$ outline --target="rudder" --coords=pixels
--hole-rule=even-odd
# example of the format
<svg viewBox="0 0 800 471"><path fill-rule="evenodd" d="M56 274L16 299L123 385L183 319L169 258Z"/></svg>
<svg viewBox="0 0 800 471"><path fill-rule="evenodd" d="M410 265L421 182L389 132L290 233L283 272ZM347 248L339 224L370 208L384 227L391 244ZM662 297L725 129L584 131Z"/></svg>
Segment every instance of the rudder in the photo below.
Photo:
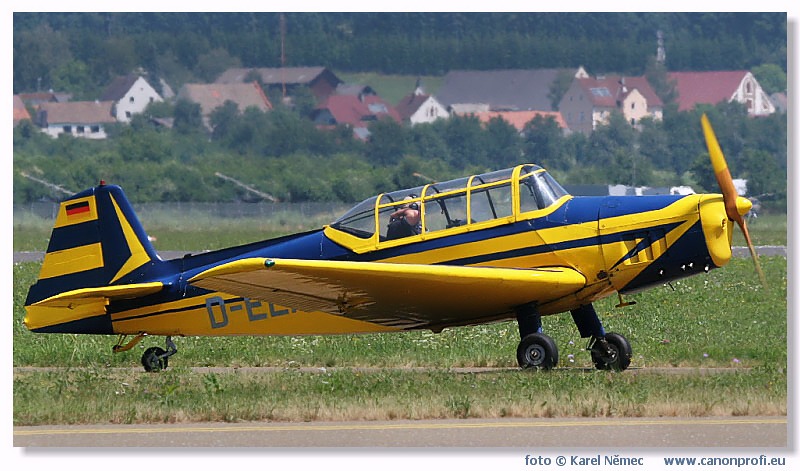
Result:
<svg viewBox="0 0 800 471"><path fill-rule="evenodd" d="M55 295L76 289L142 282L144 270L161 261L120 186L102 184L86 190L61 202L37 282L29 290L26 306Z"/></svg>

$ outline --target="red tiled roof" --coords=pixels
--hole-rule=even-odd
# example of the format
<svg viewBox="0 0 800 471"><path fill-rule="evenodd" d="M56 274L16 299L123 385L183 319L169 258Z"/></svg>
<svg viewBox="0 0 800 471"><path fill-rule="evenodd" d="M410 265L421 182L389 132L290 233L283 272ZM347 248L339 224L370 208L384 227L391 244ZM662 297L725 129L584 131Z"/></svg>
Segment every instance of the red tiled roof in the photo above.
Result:
<svg viewBox="0 0 800 471"><path fill-rule="evenodd" d="M377 96L369 95L360 97L349 95L331 95L326 100L318 109L327 109L339 124L348 124L355 127L365 127L372 117L379 119L384 116L388 116L397 122L401 122L401 118L395 108Z"/></svg>
<svg viewBox="0 0 800 471"><path fill-rule="evenodd" d="M647 100L648 107L654 107L663 106L663 104L644 76L634 77L607 76L603 78L587 78L577 79L587 96L591 99L594 106L612 108L617 106L617 102L622 100L635 89Z"/></svg>
<svg viewBox="0 0 800 471"><path fill-rule="evenodd" d="M18 124L21 120L31 120L31 117L27 110L23 101L18 95L13 95L13 121L14 125Z"/></svg>
<svg viewBox="0 0 800 471"><path fill-rule="evenodd" d="M522 132L526 124L538 116L541 116L545 118L550 117L554 118L556 122L562 129L566 129L567 126L560 112L540 111L505 111L501 112L495 111L465 113L468 115L473 115L479 119L482 123L488 123L491 119L500 118L512 125L519 131Z"/></svg>
<svg viewBox="0 0 800 471"><path fill-rule="evenodd" d="M692 109L697 104L716 104L731 99L748 72L744 70L732 71L690 72L673 72L668 74L668 80L675 81L675 85L678 96L677 100L680 111Z"/></svg>

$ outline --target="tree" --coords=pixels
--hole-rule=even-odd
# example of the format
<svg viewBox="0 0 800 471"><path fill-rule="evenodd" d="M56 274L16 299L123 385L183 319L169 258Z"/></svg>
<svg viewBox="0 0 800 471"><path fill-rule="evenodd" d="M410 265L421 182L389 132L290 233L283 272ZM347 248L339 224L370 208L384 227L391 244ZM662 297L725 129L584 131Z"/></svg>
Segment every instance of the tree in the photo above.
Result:
<svg viewBox="0 0 800 471"><path fill-rule="evenodd" d="M218 47L200 55L194 68L195 74L205 82L212 82L228 68L239 67L241 64L239 59L230 55L226 49Z"/></svg>
<svg viewBox="0 0 800 471"><path fill-rule="evenodd" d="M366 152L369 160L372 162L383 165L393 165L400 161L401 159L409 150L407 130L402 125L391 119L381 119L370 124L369 128L370 134L368 139Z"/></svg>
<svg viewBox="0 0 800 471"><path fill-rule="evenodd" d="M785 92L787 89L787 78L786 74L781 67L776 64L763 64L753 68L752 72L756 79L767 94L770 94L778 92Z"/></svg>
<svg viewBox="0 0 800 471"><path fill-rule="evenodd" d="M471 165L486 165L487 161L486 156L485 136L480 121L474 115L464 116L455 115L449 118L446 122L444 128L444 138L449 150L450 160L450 164L456 168L464 168Z"/></svg>
<svg viewBox="0 0 800 471"><path fill-rule="evenodd" d="M178 133L187 134L201 132L203 128L203 123L200 104L184 99L180 99L175 103L174 114L174 128Z"/></svg>
<svg viewBox="0 0 800 471"><path fill-rule="evenodd" d="M239 117L238 105L230 100L226 100L223 104L212 111L209 117L209 122L212 128L212 138L216 140L222 140L227 138L231 130L236 124L236 122Z"/></svg>
<svg viewBox="0 0 800 471"><path fill-rule="evenodd" d="M645 77L655 93L661 100L665 104L670 104L676 102L677 98L676 81L668 79L668 70L664 65L658 62L654 56L650 56L645 69Z"/></svg>
<svg viewBox="0 0 800 471"><path fill-rule="evenodd" d="M484 164L491 168L501 168L513 166L519 163L523 154L521 139L518 132L514 126L501 118L497 117L490 120L486 125L484 130L487 161Z"/></svg>
<svg viewBox="0 0 800 471"><path fill-rule="evenodd" d="M548 169L566 169L575 162L575 157L565 152L565 141L562 130L554 118L538 115L526 124L523 133L523 150L527 161L538 164Z"/></svg>
<svg viewBox="0 0 800 471"><path fill-rule="evenodd" d="M93 94L95 86L92 81L87 65L81 61L77 60L73 60L65 63L52 72L52 86L54 90L68 90L72 92L74 100L83 100L94 99Z"/></svg>

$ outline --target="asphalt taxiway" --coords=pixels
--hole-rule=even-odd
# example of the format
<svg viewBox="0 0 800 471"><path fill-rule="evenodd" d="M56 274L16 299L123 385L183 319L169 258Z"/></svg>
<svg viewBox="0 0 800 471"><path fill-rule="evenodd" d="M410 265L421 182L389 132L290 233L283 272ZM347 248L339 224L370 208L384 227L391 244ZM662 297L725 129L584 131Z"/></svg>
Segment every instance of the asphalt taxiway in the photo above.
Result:
<svg viewBox="0 0 800 471"><path fill-rule="evenodd" d="M786 416L762 417L684 417L628 418L478 419L284 423L278 422L250 423L186 423L170 424L14 426L14 447L216 447L327 448L331 447L358 448L378 448L407 447L414 448L447 447L489 448L504 447L615 447L659 448L664 447L787 447L788 424Z"/></svg>

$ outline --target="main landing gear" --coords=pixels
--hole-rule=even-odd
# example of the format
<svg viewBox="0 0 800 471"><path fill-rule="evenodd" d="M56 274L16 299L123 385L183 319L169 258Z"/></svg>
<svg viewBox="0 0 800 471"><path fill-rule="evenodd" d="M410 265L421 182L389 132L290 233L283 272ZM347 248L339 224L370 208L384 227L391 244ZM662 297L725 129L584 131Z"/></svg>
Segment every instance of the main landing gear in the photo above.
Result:
<svg viewBox="0 0 800 471"><path fill-rule="evenodd" d="M166 350L159 347L151 347L145 350L144 354L142 355L141 362L146 372L157 372L168 368L168 358L178 352L176 346L172 340L171 336L167 336L165 342ZM140 333L123 346L124 335L121 335L117 343L113 348L113 352L116 353L129 350L143 339L148 334L144 333Z"/></svg>
<svg viewBox="0 0 800 471"><path fill-rule="evenodd" d="M631 345L624 336L616 333L606 333L592 305L588 304L570 312L582 338L590 338L587 348L590 352L595 368L602 370L623 371L629 367L632 355ZM517 349L517 358L519 366L524 369L535 369L550 370L558 364L558 349L553 339L542 332L541 317L534 305L526 305L517 309L517 317L521 340Z"/></svg>

